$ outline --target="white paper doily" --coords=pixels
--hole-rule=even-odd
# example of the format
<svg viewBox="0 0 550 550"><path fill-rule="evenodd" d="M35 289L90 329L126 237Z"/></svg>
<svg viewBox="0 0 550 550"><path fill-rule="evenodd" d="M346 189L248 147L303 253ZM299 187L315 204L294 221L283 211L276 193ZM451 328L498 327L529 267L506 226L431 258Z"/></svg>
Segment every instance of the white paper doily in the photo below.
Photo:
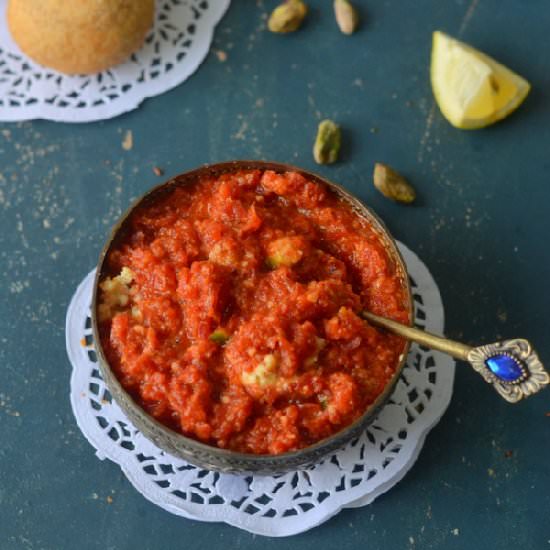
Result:
<svg viewBox="0 0 550 550"><path fill-rule="evenodd" d="M66 322L66 345L73 368L71 379L71 404L80 429L96 450L100 459L108 458L118 464L135 488L153 503L174 514L203 521L222 521L254 533L269 536L288 536L307 530L327 520L345 507L356 507L368 504L399 481L415 462L427 433L438 421L448 406L452 392L455 365L452 359L440 353L413 345L403 372L390 401L383 409L374 423L357 439L308 470L276 476L239 476L215 473L192 466L163 452L145 438L134 428L111 398L101 378L92 341L90 313L90 304L94 271L80 284L69 306ZM416 324L432 332L442 334L444 319L443 308L438 288L426 267L411 250L399 243L411 278L416 311Z"/></svg>
<svg viewBox="0 0 550 550"><path fill-rule="evenodd" d="M39 118L65 122L86 122L110 118L134 109L146 98L161 94L185 81L198 67L208 53L212 39L214 28L229 6L231 0L157 0L155 23L146 40L144 46L125 63L106 71L89 76L68 76L38 65L23 54L11 37L7 25L5 15L7 0L0 0L0 121L19 121Z"/></svg>

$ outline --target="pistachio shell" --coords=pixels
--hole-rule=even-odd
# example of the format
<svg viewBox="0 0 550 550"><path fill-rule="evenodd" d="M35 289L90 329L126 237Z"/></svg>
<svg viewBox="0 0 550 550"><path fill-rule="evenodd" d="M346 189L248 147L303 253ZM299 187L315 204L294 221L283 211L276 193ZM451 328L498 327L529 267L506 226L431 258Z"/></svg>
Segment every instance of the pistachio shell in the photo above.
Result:
<svg viewBox="0 0 550 550"><path fill-rule="evenodd" d="M300 0L287 0L274 9L268 21L268 28L271 32L280 33L287 33L296 31L301 25L307 13L308 9L305 3Z"/></svg>
<svg viewBox="0 0 550 550"><path fill-rule="evenodd" d="M373 176L374 182L374 186L386 197L397 202L408 204L413 202L416 197L415 189L407 182L403 176L390 167L381 163L376 163Z"/></svg>
<svg viewBox="0 0 550 550"><path fill-rule="evenodd" d="M339 126L332 121L327 119L322 121L319 125L313 151L315 161L319 164L330 164L337 161L341 145L341 131Z"/></svg>
<svg viewBox="0 0 550 550"><path fill-rule="evenodd" d="M334 9L336 21L342 33L350 35L355 31L359 22L358 12L349 0L334 0Z"/></svg>

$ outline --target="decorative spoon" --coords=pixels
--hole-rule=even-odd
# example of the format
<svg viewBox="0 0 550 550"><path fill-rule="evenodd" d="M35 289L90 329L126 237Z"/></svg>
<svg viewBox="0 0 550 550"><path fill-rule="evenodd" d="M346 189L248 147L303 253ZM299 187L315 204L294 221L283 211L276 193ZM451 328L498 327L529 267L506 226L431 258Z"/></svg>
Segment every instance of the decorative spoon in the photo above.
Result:
<svg viewBox="0 0 550 550"><path fill-rule="evenodd" d="M407 326L392 320L364 311L360 315L371 323L421 345L443 352L455 358L469 362L474 369L508 402L515 403L538 392L550 383L550 378L537 354L528 341L524 339L515 339L474 347L441 337L435 335L417 328Z"/></svg>

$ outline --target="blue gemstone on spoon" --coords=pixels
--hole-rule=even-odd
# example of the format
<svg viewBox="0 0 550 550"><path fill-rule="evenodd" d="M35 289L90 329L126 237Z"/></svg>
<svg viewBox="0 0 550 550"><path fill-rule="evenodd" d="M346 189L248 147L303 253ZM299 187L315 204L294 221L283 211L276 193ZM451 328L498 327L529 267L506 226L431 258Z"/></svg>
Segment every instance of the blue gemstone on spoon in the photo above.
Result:
<svg viewBox="0 0 550 550"><path fill-rule="evenodd" d="M488 368L499 378L506 381L511 382L517 381L523 374L523 370L519 362L509 355L503 354L499 354L488 358L485 362Z"/></svg>

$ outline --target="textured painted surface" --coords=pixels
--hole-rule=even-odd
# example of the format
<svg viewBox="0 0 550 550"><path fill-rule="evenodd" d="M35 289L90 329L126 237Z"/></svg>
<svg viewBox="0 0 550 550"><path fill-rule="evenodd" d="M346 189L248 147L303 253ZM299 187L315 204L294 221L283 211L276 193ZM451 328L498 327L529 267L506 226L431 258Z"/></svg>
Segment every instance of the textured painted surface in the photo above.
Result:
<svg viewBox="0 0 550 550"><path fill-rule="evenodd" d="M417 464L398 486L367 508L346 511L315 530L286 541L258 538L230 527L188 521L163 512L140 497L113 463L98 461L75 425L68 401L69 364L64 351L64 315L73 290L94 263L111 224L132 199L160 180L152 167L163 167L167 176L209 162L246 157L291 162L315 170L311 149L318 120L329 116L345 129L342 163L317 171L343 184L371 205L385 220L395 235L420 254L439 282L447 312L447 335L475 344L503 336L528 336L538 347L542 360L550 364L548 329L550 262L548 207L550 200L550 57L547 53L550 8L545 0L518 3L513 0L384 1L357 0L367 24L353 37L340 36L325 0L311 1L312 13L301 33L283 37L265 33L263 16L275 2L235 2L217 32L213 51L198 73L177 90L145 102L139 110L112 121L78 126L38 122L0 126L0 549L50 549L211 548L223 544L233 548L274 547L360 548L550 548L550 467L550 401L547 393L513 407L499 400L466 366L459 367L453 401L447 415L429 437ZM453 129L435 109L427 77L431 31L437 28L465 39L523 74L534 85L531 97L513 117L490 129L468 133ZM375 161L387 162L407 175L420 192L417 207L401 207L388 202L373 189L370 175Z"/></svg>

